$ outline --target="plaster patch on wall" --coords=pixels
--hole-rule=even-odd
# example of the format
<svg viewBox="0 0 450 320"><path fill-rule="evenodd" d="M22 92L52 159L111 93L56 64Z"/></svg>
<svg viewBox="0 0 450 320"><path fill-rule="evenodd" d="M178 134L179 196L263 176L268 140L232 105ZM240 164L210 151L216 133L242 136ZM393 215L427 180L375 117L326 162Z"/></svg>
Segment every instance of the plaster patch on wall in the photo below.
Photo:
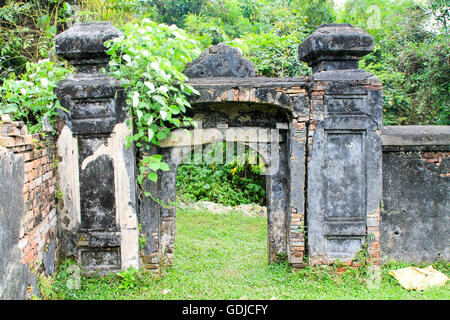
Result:
<svg viewBox="0 0 450 320"><path fill-rule="evenodd" d="M139 242L137 229L122 229L121 232L122 237L121 246L121 251L122 269L125 270L129 267L133 267L138 270L139 266L139 249L138 244Z"/></svg>
<svg viewBox="0 0 450 320"><path fill-rule="evenodd" d="M111 158L113 158L113 150L106 145L107 144L103 144L99 146L91 156L86 157L83 161L81 166L81 170L85 170L85 169L88 164L96 159L102 155L107 155ZM109 143L111 139L108 139L108 146L109 144Z"/></svg>
<svg viewBox="0 0 450 320"><path fill-rule="evenodd" d="M139 267L139 245L138 238L139 234L138 227L136 207L136 195L135 197L136 188L134 176L135 175L134 150L133 148L126 148L126 136L132 133L125 121L115 125L113 134L111 140L111 145L113 145L115 166L115 179L117 206L116 210L122 234L121 250L122 256L122 269L126 269L130 266Z"/></svg>
<svg viewBox="0 0 450 320"><path fill-rule="evenodd" d="M60 212L60 226L66 230L73 230L80 222L80 203L79 184L78 151L78 144L67 124L62 130L58 138L57 145L58 145L57 154L60 160L57 170L58 174L58 187L60 192L62 192L62 209Z"/></svg>

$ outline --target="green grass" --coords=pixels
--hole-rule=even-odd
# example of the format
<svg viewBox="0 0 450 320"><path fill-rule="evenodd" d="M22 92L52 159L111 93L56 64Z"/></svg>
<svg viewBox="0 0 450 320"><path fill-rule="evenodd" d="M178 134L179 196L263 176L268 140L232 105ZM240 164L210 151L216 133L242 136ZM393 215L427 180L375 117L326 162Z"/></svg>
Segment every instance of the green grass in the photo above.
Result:
<svg viewBox="0 0 450 320"><path fill-rule="evenodd" d="M66 284L71 275L66 268L74 262L66 261L60 265L60 270L51 285L42 285L44 298L57 299L237 299L241 298L256 299L443 299L450 299L450 284L420 292L404 290L387 272L391 270L409 265L396 262L391 262L380 269L380 282L374 281L368 268L347 271L340 275L335 274L330 267L309 267L297 273L293 273L287 265L268 265L267 260L267 224L265 218L244 216L240 213L221 214L190 210L178 210L175 249L174 265L166 270L164 277L156 278L149 273L137 272L124 272L121 277L115 275L99 278L81 278L81 290L69 290ZM450 270L449 263L435 263L434 267L448 275Z"/></svg>

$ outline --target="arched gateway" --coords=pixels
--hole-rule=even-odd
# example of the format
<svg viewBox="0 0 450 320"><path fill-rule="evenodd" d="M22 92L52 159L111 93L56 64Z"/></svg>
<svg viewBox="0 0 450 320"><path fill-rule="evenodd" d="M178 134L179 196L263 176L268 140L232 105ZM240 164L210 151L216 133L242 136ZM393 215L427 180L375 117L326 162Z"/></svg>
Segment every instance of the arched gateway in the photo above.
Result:
<svg viewBox="0 0 450 320"><path fill-rule="evenodd" d="M158 269L159 265L172 263L175 232L175 207L169 204L175 201L177 167L184 155L204 144L222 141L247 144L266 158L266 188L268 211L268 235L269 261L273 262L284 256L294 268L314 264L333 263L337 258L350 264L359 251L366 248L374 261L378 259L378 232L381 189L381 86L378 80L358 68L358 59L373 50L373 38L366 33L347 24L322 25L299 46L299 58L312 66L314 75L309 78L294 79L290 78L272 79L256 77L252 64L243 58L237 49L222 45L212 47L185 69L191 84L200 92L188 114L201 125L200 129L187 128L193 135L178 131L151 152L162 153L171 170L160 173L157 183L146 181L144 187L157 199L168 205L161 205L135 187L135 160L143 151L125 148L125 137L129 131L125 124L123 91L118 83L96 72L107 60L102 42L120 34L110 24L79 24L58 36L56 40L57 53L71 61L80 71L76 76L59 83L58 97L69 113L64 115L66 123L59 136L59 186L63 194L64 206L60 211L60 226L63 254L77 256L82 266L89 270L107 271L124 269L130 266ZM147 239L143 247L139 247L139 235Z"/></svg>

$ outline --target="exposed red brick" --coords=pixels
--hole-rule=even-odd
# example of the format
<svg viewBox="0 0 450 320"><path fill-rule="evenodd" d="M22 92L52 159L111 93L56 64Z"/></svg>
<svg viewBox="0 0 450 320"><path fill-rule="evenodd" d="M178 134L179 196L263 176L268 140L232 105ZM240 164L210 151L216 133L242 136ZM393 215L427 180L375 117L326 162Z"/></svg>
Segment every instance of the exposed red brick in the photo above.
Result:
<svg viewBox="0 0 450 320"><path fill-rule="evenodd" d="M2 131L0 131L0 144L7 144L6 147L16 154L22 156L24 161L24 184L23 191L24 215L20 232L20 240L23 245L20 248L22 255L23 264L42 263L42 261L38 261L38 257L46 247L45 244L50 242L55 236L56 219L54 219L54 212L50 217L50 212L56 208L55 193L56 176L53 164L54 155L54 148L45 148L46 144L42 143L38 134L31 135L27 134L25 126L19 125L25 129L19 131L15 130L6 130L6 133L14 133L18 135L11 137L2 135ZM39 230L49 230L45 233Z"/></svg>

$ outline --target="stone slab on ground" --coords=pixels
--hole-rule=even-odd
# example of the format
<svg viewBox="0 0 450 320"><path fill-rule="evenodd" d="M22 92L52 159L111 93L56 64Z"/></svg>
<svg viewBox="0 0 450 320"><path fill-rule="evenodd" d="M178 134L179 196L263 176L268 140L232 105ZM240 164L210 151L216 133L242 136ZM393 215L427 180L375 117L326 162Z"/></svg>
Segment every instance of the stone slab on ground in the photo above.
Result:
<svg viewBox="0 0 450 320"><path fill-rule="evenodd" d="M176 206L180 209L185 209L204 210L215 213L228 213L234 211L239 211L248 216L267 216L267 207L263 206L260 206L256 204L243 204L235 206L228 206L218 203L207 201L202 201L191 203L179 202Z"/></svg>

